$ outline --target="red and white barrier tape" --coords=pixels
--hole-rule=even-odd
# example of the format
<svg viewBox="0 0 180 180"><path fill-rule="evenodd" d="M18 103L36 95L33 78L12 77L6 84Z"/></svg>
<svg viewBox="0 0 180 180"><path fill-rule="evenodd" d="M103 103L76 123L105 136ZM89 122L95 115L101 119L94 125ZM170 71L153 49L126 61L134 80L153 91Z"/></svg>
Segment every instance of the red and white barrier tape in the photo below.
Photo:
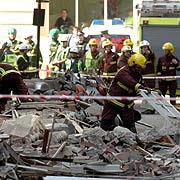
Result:
<svg viewBox="0 0 180 180"><path fill-rule="evenodd" d="M167 100L180 100L180 98L178 97L172 97L174 98L166 97L151 97L147 98L141 97L135 97L117 96L74 96L56 95L4 95L0 94L0 98L4 98L8 99L12 98L29 99L33 99L50 100L119 100L123 101L134 100Z"/></svg>
<svg viewBox="0 0 180 180"><path fill-rule="evenodd" d="M146 76L143 76L143 79L148 80L152 80L159 79L163 80L168 79L179 79L180 77L180 76L150 76L152 77L148 76L150 77ZM106 78L112 78L113 80L114 76L101 76L99 77Z"/></svg>

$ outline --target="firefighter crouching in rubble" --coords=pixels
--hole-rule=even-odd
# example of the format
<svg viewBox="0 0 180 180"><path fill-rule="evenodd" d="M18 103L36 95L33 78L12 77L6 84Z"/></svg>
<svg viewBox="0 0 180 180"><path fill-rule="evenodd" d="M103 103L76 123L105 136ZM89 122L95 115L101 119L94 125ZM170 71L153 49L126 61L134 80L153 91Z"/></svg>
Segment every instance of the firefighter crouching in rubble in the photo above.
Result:
<svg viewBox="0 0 180 180"><path fill-rule="evenodd" d="M164 56L160 57L158 61L157 70L157 75L162 76L176 76L176 70L180 70L180 62L178 58L177 58L173 55L174 49L174 47L172 43L168 42L162 46L162 48L164 51ZM177 82L175 78L171 78L167 79L160 79L159 82L159 89L164 97L169 87L170 97L176 97L176 94ZM175 105L176 103L176 101L172 100L171 99L171 104Z"/></svg>
<svg viewBox="0 0 180 180"><path fill-rule="evenodd" d="M0 64L0 94L6 94L6 95L11 93L12 90L13 94L20 95L27 95L28 93L28 89L24 82L22 77L16 68L12 67L11 65L5 64ZM5 106L7 103L7 98L1 98L0 101L0 112L1 114L4 110L5 112Z"/></svg>
<svg viewBox="0 0 180 180"><path fill-rule="evenodd" d="M102 53L98 51L98 44L96 39L95 38L91 38L93 39L90 39L88 43L90 48L89 49L86 53L84 57L85 67L85 72L90 73L98 72L98 66L99 60L102 55Z"/></svg>
<svg viewBox="0 0 180 180"><path fill-rule="evenodd" d="M119 70L114 78L107 94L109 96L123 96L130 97L138 95L139 89L145 89L149 92L148 88L143 86L142 83L142 77L141 73L143 69L144 67L145 69L146 60L144 56L140 54L134 54L129 58L127 66L124 66ZM110 131L114 129L116 125L115 126L114 120L119 113L122 122L121 126L125 127L132 131L132 132L136 133L136 131L135 122L141 119L141 114L137 111L133 109L134 103L134 102L129 100L125 101L112 99L113 100L105 101L101 122L101 128L107 131Z"/></svg>
<svg viewBox="0 0 180 180"><path fill-rule="evenodd" d="M132 52L132 48L129 46L123 46L121 50L122 54L118 59L117 68L119 69L124 66L127 65L128 65L128 60L131 56Z"/></svg>

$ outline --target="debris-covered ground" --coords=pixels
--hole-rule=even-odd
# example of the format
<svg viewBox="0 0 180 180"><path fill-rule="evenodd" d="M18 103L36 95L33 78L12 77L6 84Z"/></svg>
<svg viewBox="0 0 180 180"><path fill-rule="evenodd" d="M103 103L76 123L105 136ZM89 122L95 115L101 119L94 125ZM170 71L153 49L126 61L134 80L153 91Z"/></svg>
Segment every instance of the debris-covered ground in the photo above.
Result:
<svg viewBox="0 0 180 180"><path fill-rule="evenodd" d="M77 100L73 101L69 100L64 101L54 100L45 101L41 100L37 100L33 102L10 102L6 111L0 117L0 137L1 141L0 146L0 175L1 179L24 179L37 178L48 176L63 176L107 178L113 179L134 178L155 178L167 179L172 178L178 175L180 168L180 136L178 120L173 119L168 122L157 113L153 115L142 115L142 124L136 124L138 132L137 135L125 128L119 126L110 132L106 132L99 127L99 122L103 107L103 101L83 101ZM40 89L36 89L32 82L28 82L32 94L56 94L60 95L64 94L93 95L99 95L95 88L96 84L94 80L89 80L86 78L83 80L78 79L82 84L61 77L57 82L58 86L54 86L55 81L50 82L52 88ZM145 107L141 105L141 102L137 102L135 108L140 111L144 111Z"/></svg>

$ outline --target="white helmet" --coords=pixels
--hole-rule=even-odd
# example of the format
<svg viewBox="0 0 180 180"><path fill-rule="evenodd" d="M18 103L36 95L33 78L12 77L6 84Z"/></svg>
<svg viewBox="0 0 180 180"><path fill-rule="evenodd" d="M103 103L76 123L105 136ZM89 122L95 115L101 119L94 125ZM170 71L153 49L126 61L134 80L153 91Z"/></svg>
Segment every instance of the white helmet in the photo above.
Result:
<svg viewBox="0 0 180 180"><path fill-rule="evenodd" d="M31 33L27 33L26 35L25 33L24 39L31 38L33 38L33 35Z"/></svg>
<svg viewBox="0 0 180 180"><path fill-rule="evenodd" d="M146 40L144 40L140 42L140 48L144 46L150 46L150 43Z"/></svg>
<svg viewBox="0 0 180 180"><path fill-rule="evenodd" d="M70 53L77 53L78 55L79 51L78 48L74 47L73 46L70 50Z"/></svg>
<svg viewBox="0 0 180 180"><path fill-rule="evenodd" d="M64 36L60 38L61 42L69 41L68 40L68 36Z"/></svg>
<svg viewBox="0 0 180 180"><path fill-rule="evenodd" d="M29 50L29 45L24 44L20 44L18 48L20 49L18 50Z"/></svg>
<svg viewBox="0 0 180 180"><path fill-rule="evenodd" d="M123 46L121 50L121 52L132 51L132 48L129 46Z"/></svg>

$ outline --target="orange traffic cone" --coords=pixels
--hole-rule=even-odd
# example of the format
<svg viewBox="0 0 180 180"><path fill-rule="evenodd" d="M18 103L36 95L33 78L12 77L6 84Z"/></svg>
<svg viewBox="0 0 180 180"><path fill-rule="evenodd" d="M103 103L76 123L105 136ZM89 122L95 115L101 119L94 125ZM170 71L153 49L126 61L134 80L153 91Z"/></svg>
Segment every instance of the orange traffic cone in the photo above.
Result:
<svg viewBox="0 0 180 180"><path fill-rule="evenodd" d="M47 64L45 70L46 71L46 75L45 78L48 78L50 74L49 67Z"/></svg>

